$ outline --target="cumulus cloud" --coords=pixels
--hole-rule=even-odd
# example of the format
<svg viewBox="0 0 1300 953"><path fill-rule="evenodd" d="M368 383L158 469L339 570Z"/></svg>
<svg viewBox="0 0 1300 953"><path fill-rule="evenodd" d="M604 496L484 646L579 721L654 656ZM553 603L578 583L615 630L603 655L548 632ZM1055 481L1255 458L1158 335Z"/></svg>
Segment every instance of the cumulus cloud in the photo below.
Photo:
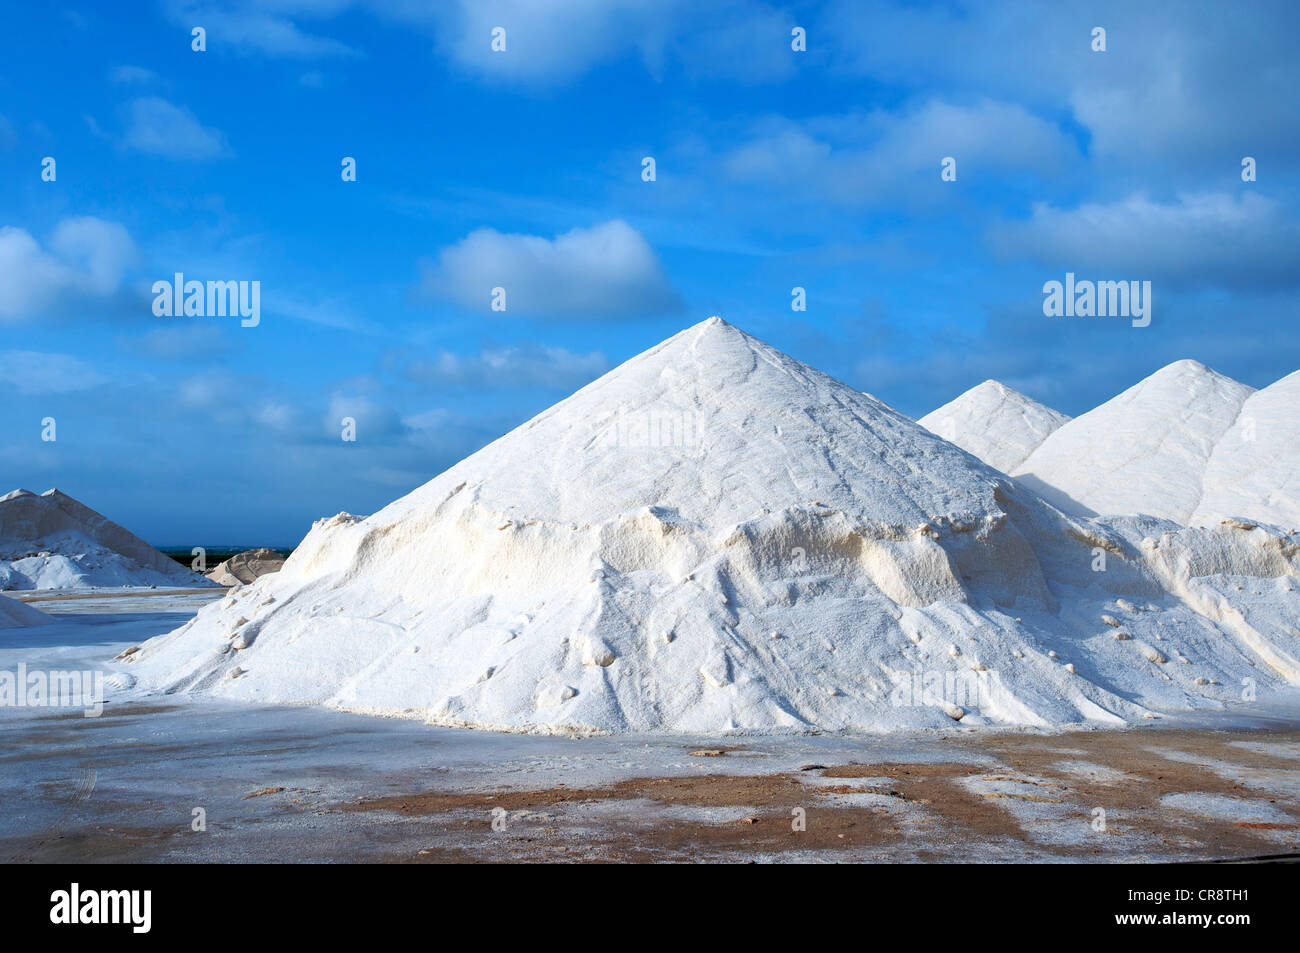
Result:
<svg viewBox="0 0 1300 953"><path fill-rule="evenodd" d="M128 106L129 123L125 137L125 145L135 150L174 159L206 159L224 155L229 151L224 137L219 131L205 127L187 110L159 97L144 97L132 101Z"/></svg>
<svg viewBox="0 0 1300 953"><path fill-rule="evenodd" d="M124 226L92 217L64 219L55 229L50 244L52 251L79 273L90 291L97 294L108 294L117 288L127 270L135 266L139 259L139 252Z"/></svg>
<svg viewBox="0 0 1300 953"><path fill-rule="evenodd" d="M310 414L284 394L281 384L254 375L237 373L222 368L207 368L179 379L168 393L168 408L184 416L189 415L206 421L205 428L215 425L226 431L239 434L242 439L273 438L284 446L320 442L320 432L313 418L319 410L313 409Z"/></svg>
<svg viewBox="0 0 1300 953"><path fill-rule="evenodd" d="M1003 255L1024 257L1056 269L1105 272L1102 277L1159 280L1182 286L1216 286L1259 289L1300 283L1300 226L1276 201L1251 192L1237 195L1205 192L1184 194L1164 203L1139 192L1112 203L1086 203L1070 210L1039 203L1027 221L996 226L989 235L994 249Z"/></svg>
<svg viewBox="0 0 1300 953"><path fill-rule="evenodd" d="M666 313L681 308L681 300L666 279L654 250L640 233L621 220L612 220L587 229L577 228L551 239L533 235L505 234L487 228L474 231L459 242L442 250L437 262L424 264L421 287L427 294L452 301L473 310L491 313L492 288L506 289L506 315L570 318L634 317Z"/></svg>
<svg viewBox="0 0 1300 953"><path fill-rule="evenodd" d="M1079 153L1066 135L1053 124L1014 104L987 100L968 106L934 100L897 112L880 111L797 122L777 118L761 124L754 137L721 158L724 174L733 181L816 192L850 202L896 200L906 189L939 184L940 159L951 156L957 160L958 180L1011 169L1051 174Z"/></svg>
<svg viewBox="0 0 1300 953"><path fill-rule="evenodd" d="M89 217L62 220L56 228L46 249L26 230L12 226L0 227L0 321L14 322L29 319L80 298L104 298L117 291L128 271L137 264L139 253L127 230L120 224Z"/></svg>
<svg viewBox="0 0 1300 953"><path fill-rule="evenodd" d="M1028 3L863 4L852 0L835 0L820 10L818 33L833 47L831 68L884 82L943 93L953 90L1011 99L1038 108L1071 108L1076 119L1090 131L1093 153L1123 159L1155 156L1175 166L1224 162L1220 147L1227 142L1241 143L1237 158L1254 150L1300 156L1300 135L1290 97L1277 93L1300 84L1300 61L1292 54L1293 38L1300 27L1300 8L1287 0L1259 0L1239 6L1209 0L1139 3L1117 0L1042 4ZM1107 52L1091 50L1091 29L1100 24L1107 29Z"/></svg>
<svg viewBox="0 0 1300 953"><path fill-rule="evenodd" d="M793 16L763 0L719 0L703 6L690 0L568 0L544 5L533 0L442 0L436 4L414 0L240 0L227 4L170 0L167 6L171 21L186 27L202 24L209 32L209 49L229 48L257 55L299 59L359 55L354 48L322 32L322 24L346 13L369 13L431 36L440 57L482 80L547 86L567 83L607 63L631 56L638 57L653 76L660 77L671 61L689 74L753 81L787 78L796 69L789 45ZM491 50L492 30L499 27L506 29L506 52Z"/></svg>
<svg viewBox="0 0 1300 953"><path fill-rule="evenodd" d="M603 62L611 61L634 49L651 61L659 60L665 40L666 18L655 13L663 6L655 0L576 0L560 5L542 5L523 0L495 0L491 2L456 1L429 8L434 15L439 49L463 68L489 79L566 82ZM505 28L507 48L503 54L492 51L489 40L496 27Z"/></svg>
<svg viewBox="0 0 1300 953"><path fill-rule="evenodd" d="M441 52L481 79L548 84L566 83L603 64L630 55L639 56L652 75L660 75L670 59L689 73L758 82L782 78L795 71L789 43L793 17L767 4L750 0L725 0L703 5L685 0L570 0L562 4L539 4L530 0L457 0L426 8ZM493 52L488 41L495 27L506 29L507 47L504 53ZM408 4L403 10L408 14L419 8Z"/></svg>
<svg viewBox="0 0 1300 953"><path fill-rule="evenodd" d="M197 3L190 0L170 0L167 6L172 21L188 28L201 25L207 32L208 50L226 49L277 57L301 59L331 56L352 56L356 52L346 44L330 37L306 31L294 19L320 19L334 17L354 5L345 0L267 0L230 3Z"/></svg>
<svg viewBox="0 0 1300 953"><path fill-rule="evenodd" d="M0 387L11 389L21 394L38 395L67 393L98 387L108 380L86 362L65 354L17 350L0 350Z"/></svg>
<svg viewBox="0 0 1300 953"><path fill-rule="evenodd" d="M45 309L58 291L74 283L76 277L71 268L43 250L35 239L25 230L10 226L0 227L0 316L8 320L23 319Z"/></svg>

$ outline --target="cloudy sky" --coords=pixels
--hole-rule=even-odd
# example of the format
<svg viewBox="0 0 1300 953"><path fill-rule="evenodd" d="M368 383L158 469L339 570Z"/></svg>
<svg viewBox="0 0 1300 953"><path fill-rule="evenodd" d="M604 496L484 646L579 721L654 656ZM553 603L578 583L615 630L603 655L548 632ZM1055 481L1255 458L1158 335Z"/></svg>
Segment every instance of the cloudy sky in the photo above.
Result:
<svg viewBox="0 0 1300 953"><path fill-rule="evenodd" d="M322 515L372 512L637 352L713 313L917 417L990 376L1072 415L1087 410L1167 363L1190 356L1257 388L1300 367L1300 218L1297 213L1300 154L1300 5L1280 3L780 3L757 0L443 0L273 0L211 4L166 0L107 11L102 5L10 4L0 48L0 490L57 486L159 545L292 544ZM1151 280L1153 323L1044 317L1042 284L1072 270L1082 278ZM242 328L237 317L155 317L151 286L179 271L189 279L261 281L261 324ZM340 440L341 417L357 420L357 441ZM807 311L791 311L793 287L806 288ZM508 288L505 312L490 309L495 286ZM941 180L940 161L957 159L957 181ZM1256 159L1257 182L1241 180L1244 156ZM356 182L342 181L342 157L356 159ZM55 418L57 440L42 441L42 419ZM192 50L192 28L206 30L206 51ZM1094 27L1106 29L1106 52L1092 50ZM505 28L505 52L492 51L495 27ZM806 51L792 50L794 28L806 31ZM655 181L642 180L645 156L655 158Z"/></svg>

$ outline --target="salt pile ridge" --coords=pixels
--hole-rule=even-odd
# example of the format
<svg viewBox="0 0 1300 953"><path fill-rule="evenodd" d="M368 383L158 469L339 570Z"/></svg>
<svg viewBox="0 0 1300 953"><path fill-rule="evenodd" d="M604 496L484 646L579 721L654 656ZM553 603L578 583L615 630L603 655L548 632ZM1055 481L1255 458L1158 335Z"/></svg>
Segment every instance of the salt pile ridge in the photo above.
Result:
<svg viewBox="0 0 1300 953"><path fill-rule="evenodd" d="M0 590L138 586L211 586L201 575L189 571L131 533L55 488L39 495L20 488L0 497Z"/></svg>
<svg viewBox="0 0 1300 953"><path fill-rule="evenodd" d="M0 629L13 628L47 624L53 621L47 614L9 597L0 595Z"/></svg>
<svg viewBox="0 0 1300 953"><path fill-rule="evenodd" d="M962 448L1002 472L1009 473L1026 459L1047 437L1067 422L1070 418L994 380L987 380L917 421L925 428Z"/></svg>
<svg viewBox="0 0 1300 953"><path fill-rule="evenodd" d="M1081 515L1141 513L1187 523L1202 497L1202 476L1218 441L1230 430L1253 389L1191 360L1180 360L1162 369L1098 407L1066 423L1048 437L1023 463L1010 473L1064 511Z"/></svg>
<svg viewBox="0 0 1300 953"><path fill-rule="evenodd" d="M1300 528L1300 372L1296 372L1250 395L1242 405L1237 421L1220 439L1204 469L1201 498L1191 518L1193 525L1207 524L1226 518L1250 519L1271 524L1293 532Z"/></svg>
<svg viewBox="0 0 1300 953"><path fill-rule="evenodd" d="M280 571L235 590L179 628L123 658L145 691L194 692L250 701L318 704L447 724L531 731L757 731L894 728L972 723L1052 725L1083 720L1119 724L1151 713L1233 703L1247 675L1265 692L1300 680L1291 625L1300 614L1296 543L1257 528L1186 529L1152 518L1100 521L1065 517L1019 484L876 401L714 318L639 355L369 518L341 515L318 522Z"/></svg>

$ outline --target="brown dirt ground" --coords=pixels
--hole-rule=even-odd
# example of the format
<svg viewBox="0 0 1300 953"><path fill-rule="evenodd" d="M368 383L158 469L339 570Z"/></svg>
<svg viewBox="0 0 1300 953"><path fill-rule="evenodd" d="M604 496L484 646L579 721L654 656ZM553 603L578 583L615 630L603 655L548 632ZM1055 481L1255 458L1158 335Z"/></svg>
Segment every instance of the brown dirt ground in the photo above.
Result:
<svg viewBox="0 0 1300 953"><path fill-rule="evenodd" d="M1230 743L1250 739L1300 748L1300 732L1094 732L1029 737L1004 735L950 739L952 758L916 763L847 763L795 773L638 778L596 788L556 787L542 790L432 791L367 798L338 808L345 812L380 812L424 822L416 828L430 843L417 852L399 851L389 859L422 862L482 860L564 860L650 861L712 858L733 860L798 851L849 859L848 853L892 854L899 860L936 861L969 858L971 844L998 845L1048 861L1120 859L1145 852L1197 860L1255 857L1300 849L1300 809L1289 795L1243 784L1213 770L1263 770L1300 780L1300 761L1254 751ZM1162 805L1161 798L1183 792L1265 802L1293 818L1287 823L1187 814ZM714 823L645 811L646 801L658 806L744 809L744 818ZM1124 776L1088 777L1059 766L1068 761L1094 763ZM1025 793L975 792L961 782L971 779L1010 783ZM1018 820L1009 802L1051 806L1055 813ZM806 778L887 780L872 787L804 783ZM847 805L836 796L868 791L881 795L869 806ZM1100 805L1107 811L1107 831L1091 834L1092 809ZM492 809L508 811L506 831L492 832ZM792 808L806 810L806 831L792 830ZM1054 826L1078 824L1074 838L1054 838ZM495 836L480 849L463 842L478 835ZM1295 832L1281 842L1265 835L1272 831ZM1166 758L1160 751L1179 752L1188 760Z"/></svg>

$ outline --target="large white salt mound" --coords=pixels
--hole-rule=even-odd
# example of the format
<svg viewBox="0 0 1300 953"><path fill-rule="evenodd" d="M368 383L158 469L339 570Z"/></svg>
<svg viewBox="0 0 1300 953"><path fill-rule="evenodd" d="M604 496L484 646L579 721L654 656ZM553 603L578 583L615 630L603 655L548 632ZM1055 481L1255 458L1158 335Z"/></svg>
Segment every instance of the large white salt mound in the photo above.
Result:
<svg viewBox="0 0 1300 953"><path fill-rule="evenodd" d="M199 574L189 571L122 527L54 488L39 495L20 488L0 497L0 588L13 590L137 586L208 586L213 584Z"/></svg>
<svg viewBox="0 0 1300 953"><path fill-rule="evenodd" d="M54 621L49 615L12 598L0 594L0 629L24 627L47 624Z"/></svg>
<svg viewBox="0 0 1300 953"><path fill-rule="evenodd" d="M986 380L917 421L932 432L957 445L1002 472L1009 473L1026 459L1049 435L1068 422L1070 418L994 380Z"/></svg>
<svg viewBox="0 0 1300 953"><path fill-rule="evenodd" d="M887 407L715 318L642 353L371 517L340 516L318 522L280 570L239 588L174 632L153 639L124 659L147 691L202 693L245 701L318 704L448 724L532 731L752 731L939 726L962 722L1050 725L1082 721L1123 724L1149 712L1232 703L1246 675L1264 691L1300 679L1285 620L1300 616L1296 547L1263 530L1184 530L1159 520L1103 522L1066 518L1023 487ZM1121 619L1128 639L1118 641L1104 615ZM1165 663L1148 660L1159 643Z"/></svg>
<svg viewBox="0 0 1300 953"><path fill-rule="evenodd" d="M1239 411L1254 389L1219 374L1196 361L1182 360L1165 367L1100 406L1068 422L1049 436L1022 464L1012 470L1012 475L1061 509L1073 514L1146 514L1186 523L1200 501L1202 475L1217 442L1236 420Z"/></svg>
<svg viewBox="0 0 1300 953"><path fill-rule="evenodd" d="M1295 532L1300 526L1300 372L1295 372L1250 396L1242 405L1237 421L1220 438L1204 470L1201 499L1190 520L1194 524L1204 524L1228 518L1246 519L1269 523Z"/></svg>

